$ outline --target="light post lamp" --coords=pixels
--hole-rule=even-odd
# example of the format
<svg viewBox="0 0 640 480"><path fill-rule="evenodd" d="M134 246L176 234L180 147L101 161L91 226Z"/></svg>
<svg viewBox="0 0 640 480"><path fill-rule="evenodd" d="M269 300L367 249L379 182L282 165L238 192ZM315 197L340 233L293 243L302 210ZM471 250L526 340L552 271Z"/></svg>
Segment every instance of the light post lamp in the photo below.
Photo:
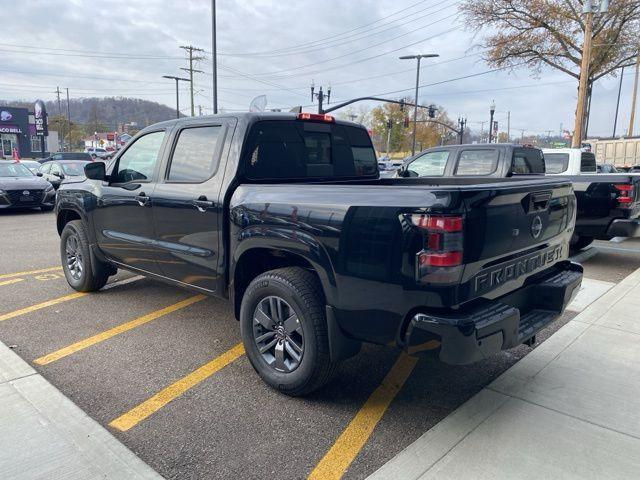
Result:
<svg viewBox="0 0 640 480"><path fill-rule="evenodd" d="M492 143L493 125L493 121L496 108L495 101L492 101L491 105L490 106L490 115L489 130L488 143Z"/></svg>
<svg viewBox="0 0 640 480"><path fill-rule="evenodd" d="M164 75L163 78L171 79L175 80L176 88L176 118L179 118L180 113L179 108L179 95L178 82L180 81L184 81L189 82L190 80L188 79L174 76L170 76Z"/></svg>
<svg viewBox="0 0 640 480"><path fill-rule="evenodd" d="M420 55L412 55L402 56L398 58L404 60L412 59L416 59L417 61L416 79L415 90L415 103L413 119L412 149L412 155L415 155L416 139L417 114L418 104L418 99L419 79L421 58L428 58L439 57L439 54L422 54Z"/></svg>

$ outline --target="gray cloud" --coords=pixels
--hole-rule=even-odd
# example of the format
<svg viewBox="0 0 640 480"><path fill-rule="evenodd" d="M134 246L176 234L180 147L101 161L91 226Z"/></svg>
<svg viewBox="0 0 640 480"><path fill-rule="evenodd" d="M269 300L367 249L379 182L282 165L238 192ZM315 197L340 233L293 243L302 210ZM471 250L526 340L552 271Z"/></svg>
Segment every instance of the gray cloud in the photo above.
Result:
<svg viewBox="0 0 640 480"><path fill-rule="evenodd" d="M283 2L268 0L238 2L218 1L219 88L220 104L228 109L246 109L252 97L265 93L271 108L310 104L309 85L313 79L318 86L332 84L332 97L336 100L406 89L392 96L411 95L415 76L413 62L397 60L400 54L438 52L441 58L426 61L420 77L424 85L491 69L476 55L453 61L472 52L477 40L456 17L456 1L427 0L386 20L379 19L418 2L412 0L390 3L370 0L342 1L335 0ZM56 86L69 87L73 97L130 95L173 105L173 84L160 76L181 74L186 62L179 45L189 44L211 50L209 0L141 1L22 0L3 7L4 33L0 46L0 98L12 99L52 98ZM543 71L537 80L524 71L503 71L421 89L421 101L439 103L453 116L467 115L470 127L477 130L488 117L488 107L492 99L496 101L501 128L510 110L513 136L521 129L536 133L572 127L577 85L571 78L555 71ZM590 133L610 135L618 80L610 78L597 83L593 99ZM197 103L211 108L211 61L206 59L198 67L208 73L196 76ZM625 125L630 110L631 70L623 85L620 124ZM344 35L318 43L311 42L352 30ZM272 51L271 55L226 55ZM378 21L371 27L355 30L358 26ZM118 56L114 58L92 58L84 55ZM403 16L408 17L385 27L381 26ZM157 56L165 58L126 58Z"/></svg>

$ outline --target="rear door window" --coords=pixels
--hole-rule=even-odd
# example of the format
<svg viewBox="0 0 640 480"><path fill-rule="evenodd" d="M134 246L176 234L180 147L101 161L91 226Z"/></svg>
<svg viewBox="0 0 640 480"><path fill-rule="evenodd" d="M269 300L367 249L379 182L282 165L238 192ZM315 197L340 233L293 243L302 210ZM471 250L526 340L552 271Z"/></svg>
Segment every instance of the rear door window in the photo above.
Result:
<svg viewBox="0 0 640 480"><path fill-rule="evenodd" d="M167 178L168 182L199 183L204 182L213 176L218 166L218 145L222 130L221 126L188 127L180 131L173 153Z"/></svg>
<svg viewBox="0 0 640 480"><path fill-rule="evenodd" d="M513 155L511 173L519 175L544 174L545 172L545 167L544 158L541 150L533 148L515 148Z"/></svg>
<svg viewBox="0 0 640 480"><path fill-rule="evenodd" d="M424 154L415 159L408 165L407 170L414 172L420 177L439 176L443 176L450 155L450 151L432 151Z"/></svg>
<svg viewBox="0 0 640 480"><path fill-rule="evenodd" d="M256 122L250 130L243 157L247 177L254 180L281 179L313 179L354 178L366 176L377 176L378 168L375 153L368 134L364 129L355 127L326 123L298 121L266 120Z"/></svg>
<svg viewBox="0 0 640 480"><path fill-rule="evenodd" d="M489 175L495 172L497 167L499 153L497 149L475 149L473 150L462 150L459 155L458 162L456 168L455 175L462 176L484 176Z"/></svg>

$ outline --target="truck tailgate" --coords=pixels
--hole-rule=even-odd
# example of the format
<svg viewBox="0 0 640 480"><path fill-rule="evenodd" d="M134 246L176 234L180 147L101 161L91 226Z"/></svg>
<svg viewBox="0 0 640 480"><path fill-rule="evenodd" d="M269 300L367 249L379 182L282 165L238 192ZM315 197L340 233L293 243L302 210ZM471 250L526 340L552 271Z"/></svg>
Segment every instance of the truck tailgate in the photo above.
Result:
<svg viewBox="0 0 640 480"><path fill-rule="evenodd" d="M461 290L462 298L468 300L479 297L495 298L522 286L527 278L568 257L568 244L575 219L576 202L570 181L563 179L556 179L550 182L537 180L533 181L515 182L495 188L475 192L466 190L464 197L466 212L464 223L464 267Z"/></svg>

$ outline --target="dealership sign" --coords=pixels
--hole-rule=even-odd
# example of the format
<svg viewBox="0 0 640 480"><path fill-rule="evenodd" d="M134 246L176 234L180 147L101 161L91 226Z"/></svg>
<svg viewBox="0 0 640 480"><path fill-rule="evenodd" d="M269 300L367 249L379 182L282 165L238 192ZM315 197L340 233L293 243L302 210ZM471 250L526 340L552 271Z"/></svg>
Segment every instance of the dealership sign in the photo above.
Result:
<svg viewBox="0 0 640 480"><path fill-rule="evenodd" d="M0 121L6 122L4 121L10 121L13 117L11 113L3 110L4 111L0 111Z"/></svg>
<svg viewBox="0 0 640 480"><path fill-rule="evenodd" d="M0 133L13 134L20 134L22 133L21 129L17 126L13 125L0 125Z"/></svg>
<svg viewBox="0 0 640 480"><path fill-rule="evenodd" d="M35 129L37 135L41 135L48 136L47 121L46 110L44 102L41 100L37 100L34 105Z"/></svg>

